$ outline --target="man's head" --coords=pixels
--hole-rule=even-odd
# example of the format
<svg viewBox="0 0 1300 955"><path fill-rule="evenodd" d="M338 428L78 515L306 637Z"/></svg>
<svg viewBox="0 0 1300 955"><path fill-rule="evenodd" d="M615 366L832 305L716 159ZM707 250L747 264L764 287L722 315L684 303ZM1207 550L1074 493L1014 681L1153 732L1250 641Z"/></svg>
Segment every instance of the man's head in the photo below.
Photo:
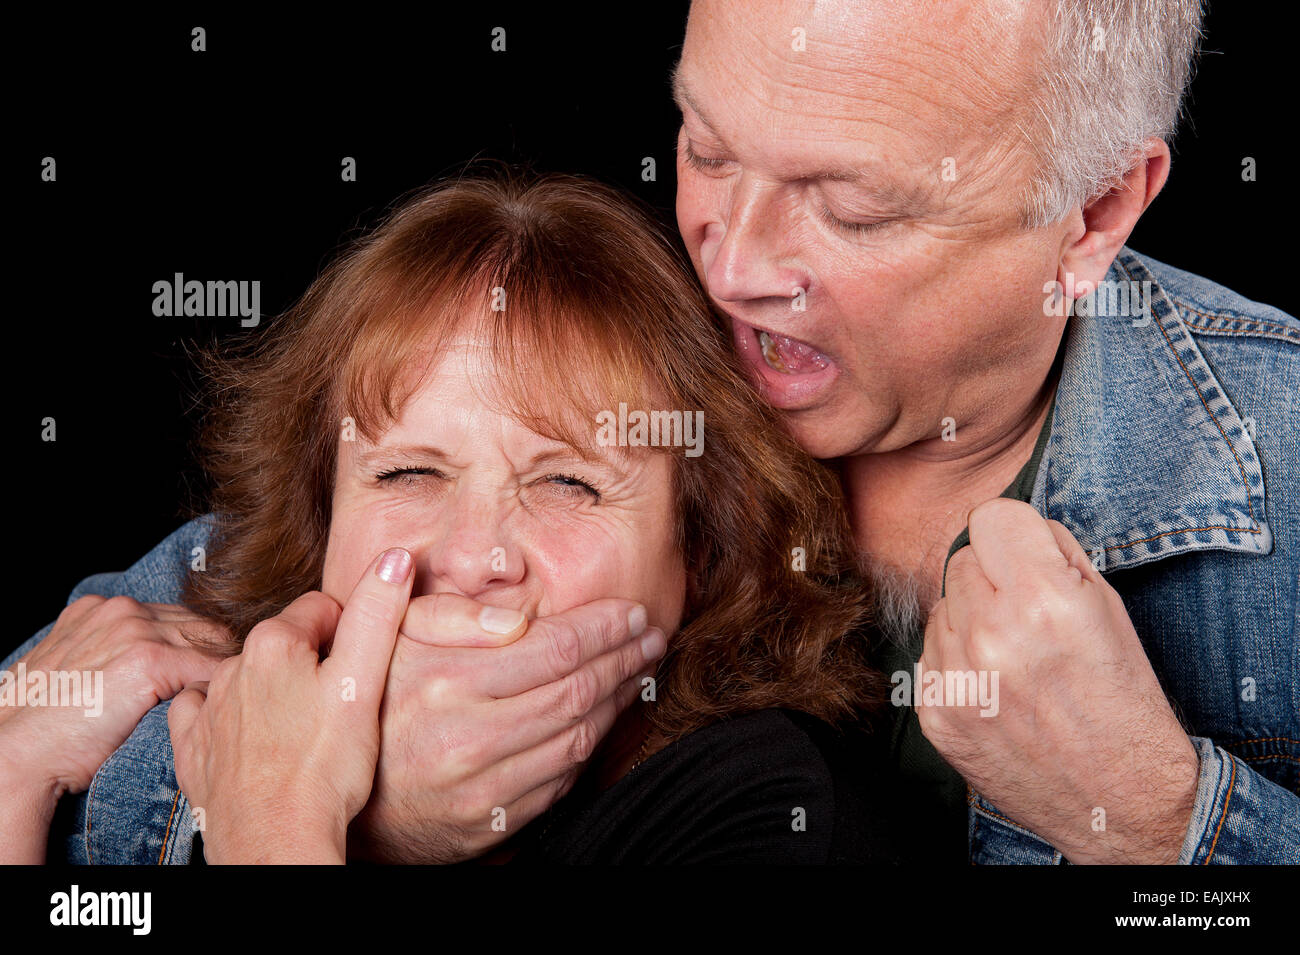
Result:
<svg viewBox="0 0 1300 955"><path fill-rule="evenodd" d="M1100 279L1168 173L1168 149L1199 33L1199 0L983 0L963 4L902 0L695 0L673 89L684 116L679 139L677 215L686 246L713 299L732 317L737 345L762 390L785 414L799 441L819 458L923 446L950 453L939 439L946 418L978 435L981 421L1007 420L1041 388L1063 331L1063 318L1044 316L1044 285L1056 281L1081 292Z"/></svg>

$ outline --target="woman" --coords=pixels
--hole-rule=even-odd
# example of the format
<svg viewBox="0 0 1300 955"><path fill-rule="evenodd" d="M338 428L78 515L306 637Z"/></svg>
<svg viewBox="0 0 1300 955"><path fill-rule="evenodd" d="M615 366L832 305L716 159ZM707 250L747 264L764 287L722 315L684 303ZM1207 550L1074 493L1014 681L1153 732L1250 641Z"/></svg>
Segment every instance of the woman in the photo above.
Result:
<svg viewBox="0 0 1300 955"><path fill-rule="evenodd" d="M178 787L202 816L207 861L333 861L371 853L384 827L361 811L383 794L390 751L407 744L401 733L380 732L402 699L403 620L432 595L460 595L520 612L516 626L599 598L618 597L645 607L648 634L666 634L666 654L634 705L618 720L571 794L506 845L522 861L811 861L872 857L875 837L862 831L861 788L842 764L830 726L881 704L883 679L868 668L852 631L862 622L864 598L852 574L852 547L833 477L799 451L748 385L691 272L649 219L613 190L573 177L529 182L497 177L459 180L416 196L325 270L297 306L245 355L212 363L217 392L205 439L215 495L209 542L184 581L183 604L193 616L172 625L153 621L156 642L175 645L177 633L227 655L210 680L181 691L169 711ZM154 689L159 700L191 682L201 665L185 655L189 668ZM448 671L425 673L435 691L455 692ZM484 833L504 821L484 813Z"/></svg>

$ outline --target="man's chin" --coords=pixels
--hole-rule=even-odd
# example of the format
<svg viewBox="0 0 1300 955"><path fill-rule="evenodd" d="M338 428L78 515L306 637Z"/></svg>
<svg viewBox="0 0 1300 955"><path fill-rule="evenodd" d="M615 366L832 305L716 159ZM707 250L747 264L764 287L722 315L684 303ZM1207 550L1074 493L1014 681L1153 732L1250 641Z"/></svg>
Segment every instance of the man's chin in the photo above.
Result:
<svg viewBox="0 0 1300 955"><path fill-rule="evenodd" d="M862 448L863 436L855 426L853 417L845 417L830 409L819 408L795 411L778 411L788 431L805 452L817 459L834 459L858 453Z"/></svg>

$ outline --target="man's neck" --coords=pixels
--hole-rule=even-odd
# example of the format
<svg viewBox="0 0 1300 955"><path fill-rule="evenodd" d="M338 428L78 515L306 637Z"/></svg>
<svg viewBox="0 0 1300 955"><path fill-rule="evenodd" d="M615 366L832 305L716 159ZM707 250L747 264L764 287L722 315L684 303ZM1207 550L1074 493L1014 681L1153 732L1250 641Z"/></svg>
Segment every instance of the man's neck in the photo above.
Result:
<svg viewBox="0 0 1300 955"><path fill-rule="evenodd" d="M943 567L951 544L966 526L968 514L974 507L1001 494L1029 460L1050 408L1057 378L1051 374L1040 390L1030 399L997 420L977 420L958 427L952 441L934 436L890 452L866 453L841 460L840 471L857 545L867 562L878 569L916 578L922 612L928 611L940 596Z"/></svg>

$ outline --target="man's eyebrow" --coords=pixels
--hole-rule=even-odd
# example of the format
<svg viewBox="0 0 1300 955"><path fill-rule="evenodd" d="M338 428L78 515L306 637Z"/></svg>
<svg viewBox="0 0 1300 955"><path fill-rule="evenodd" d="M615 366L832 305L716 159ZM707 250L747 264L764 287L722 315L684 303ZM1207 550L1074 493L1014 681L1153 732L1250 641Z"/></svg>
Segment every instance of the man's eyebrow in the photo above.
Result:
<svg viewBox="0 0 1300 955"><path fill-rule="evenodd" d="M807 180L841 182L865 187L882 202L903 214L916 215L925 212L931 205L932 191L929 187L919 184L908 187L901 185L894 180L885 178L873 170L840 167L815 170L802 177Z"/></svg>
<svg viewBox="0 0 1300 955"><path fill-rule="evenodd" d="M716 134L716 128L708 119L706 115L689 91L681 77L680 60L674 67L671 74L671 83L674 101L683 112L689 108L712 133Z"/></svg>
<svg viewBox="0 0 1300 955"><path fill-rule="evenodd" d="M873 170L839 167L814 170L797 177L804 181L832 181L866 186L884 203L904 215L919 215L930 207L931 190L921 185L907 188L885 179ZM683 110L689 108L710 131L717 135L717 131L692 95L681 78L680 61L674 67L671 74L673 97L679 108Z"/></svg>

